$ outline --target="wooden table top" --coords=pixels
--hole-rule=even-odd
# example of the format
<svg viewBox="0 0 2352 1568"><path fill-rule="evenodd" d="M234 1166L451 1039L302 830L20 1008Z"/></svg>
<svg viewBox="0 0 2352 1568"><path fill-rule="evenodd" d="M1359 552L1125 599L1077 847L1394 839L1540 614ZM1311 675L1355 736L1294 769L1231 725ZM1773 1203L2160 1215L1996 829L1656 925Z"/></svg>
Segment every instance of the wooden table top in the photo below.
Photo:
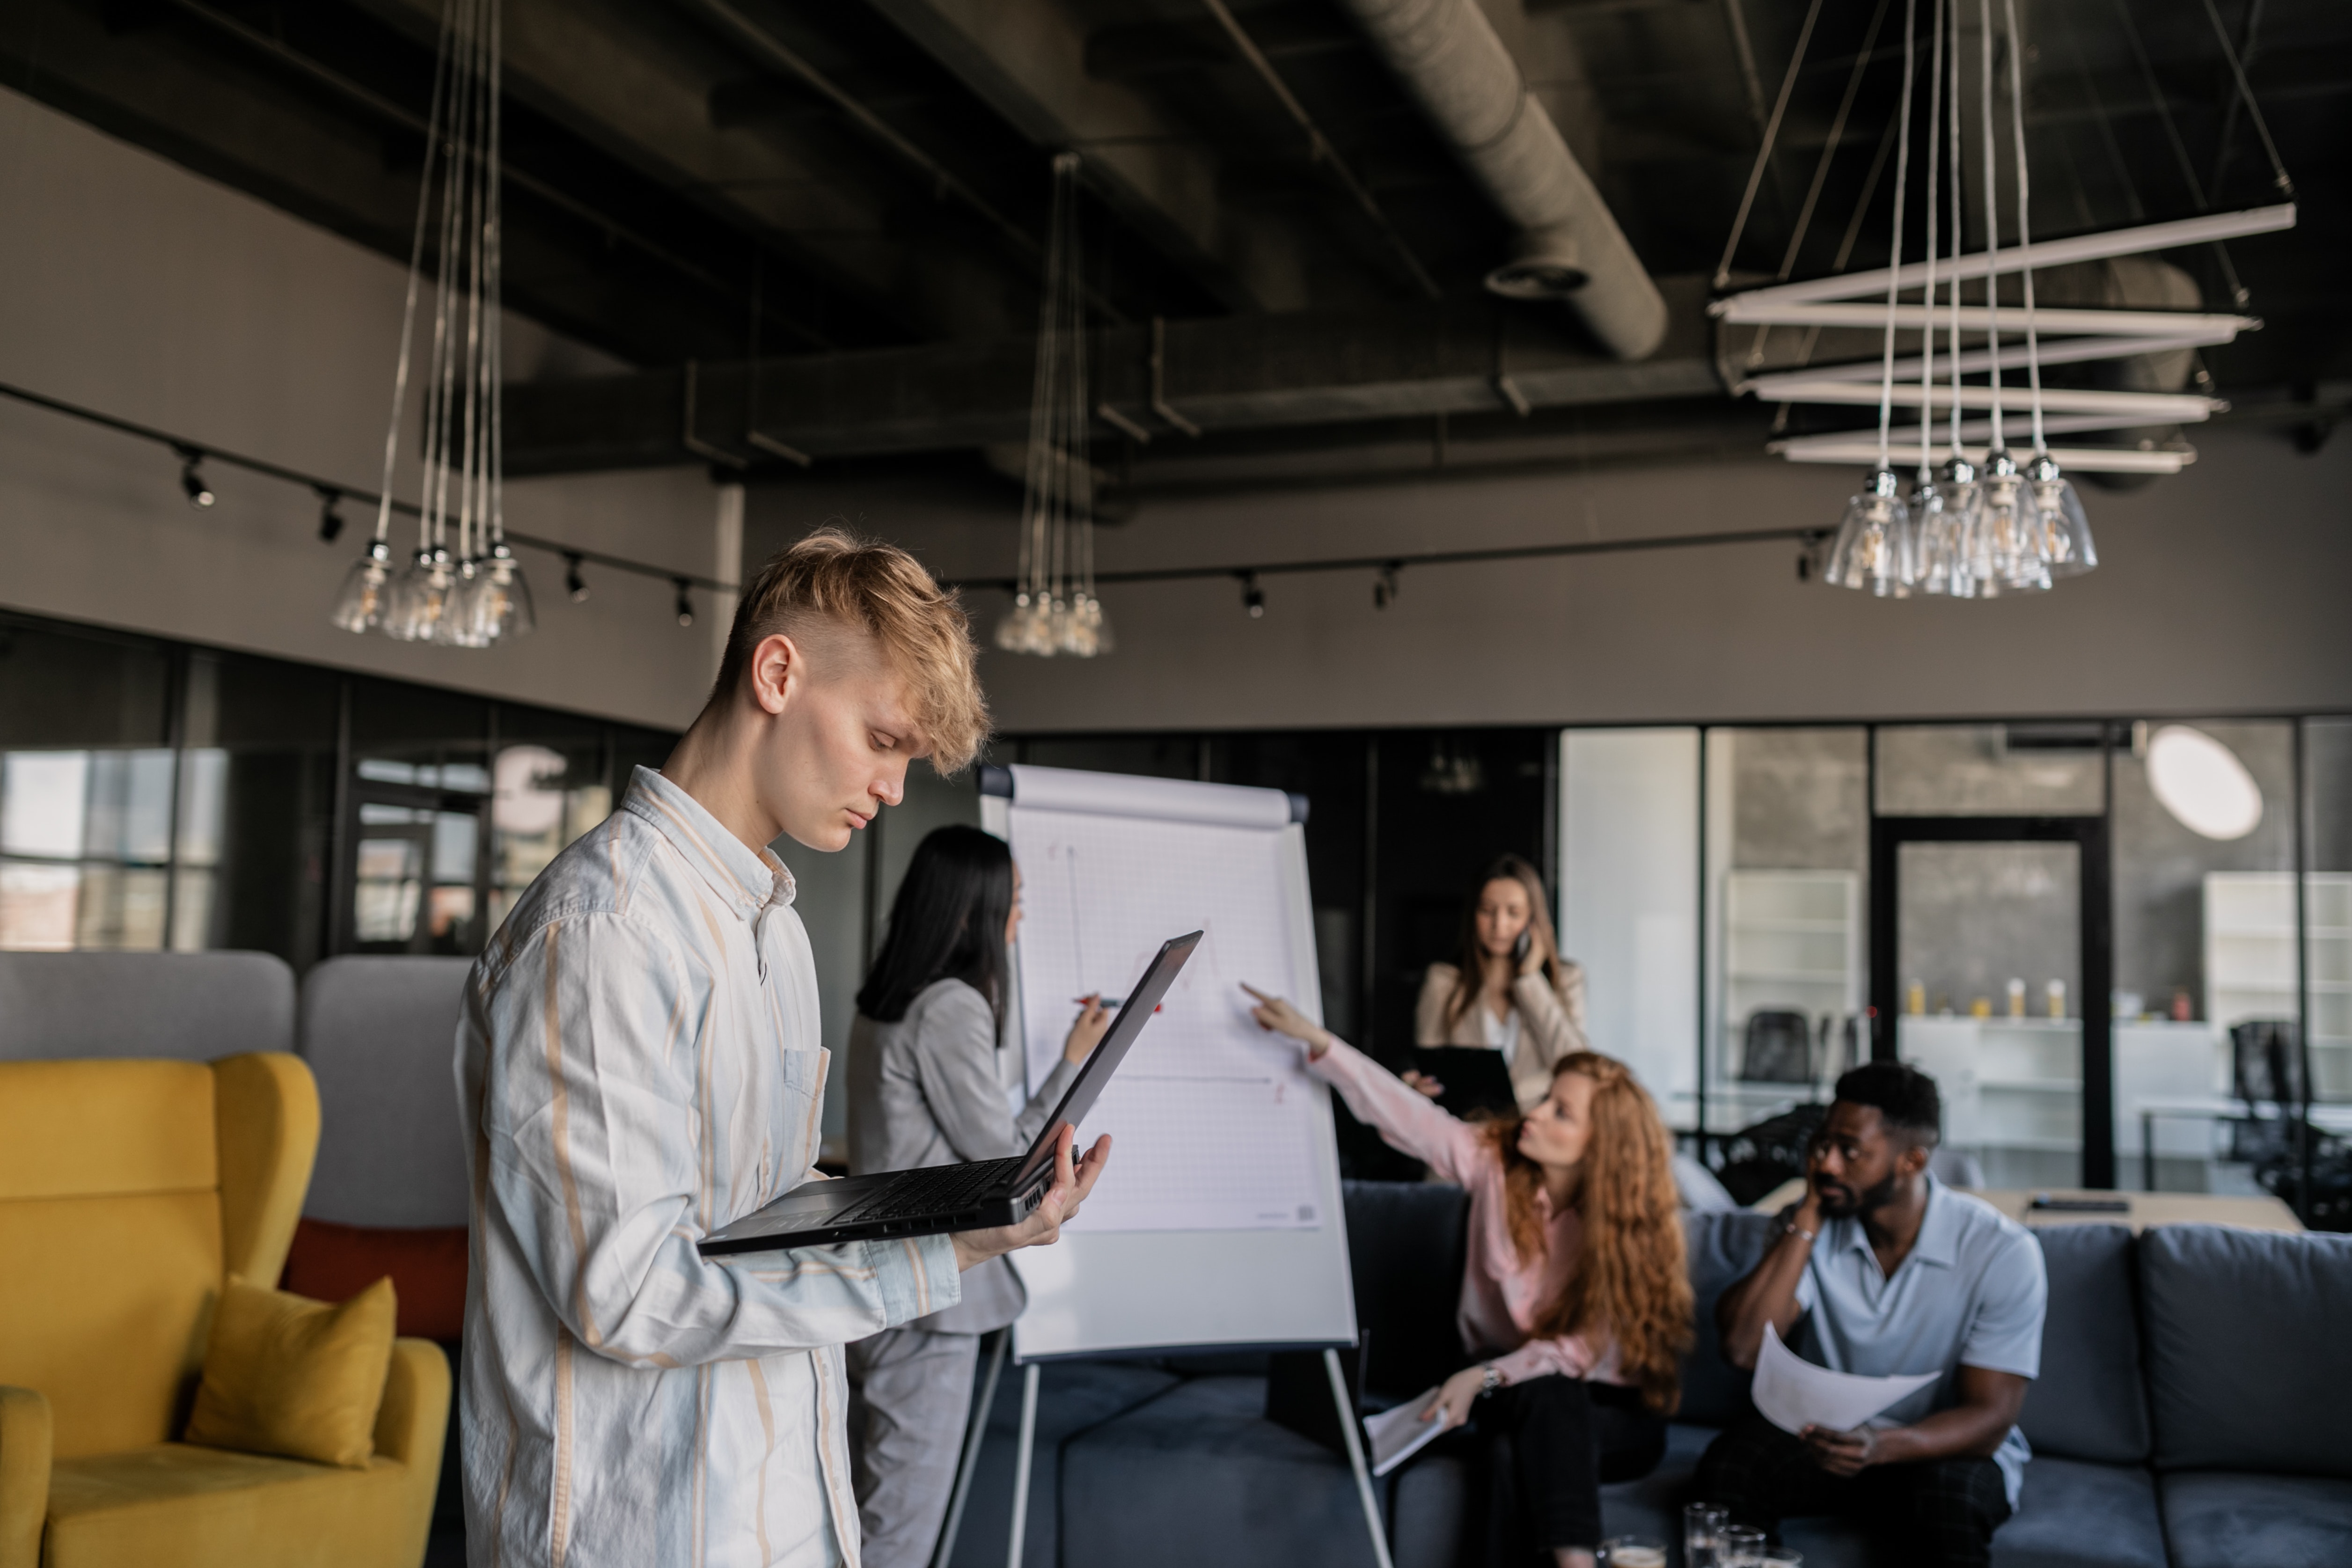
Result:
<svg viewBox="0 0 2352 1568"><path fill-rule="evenodd" d="M1965 1190L1989 1203L2007 1215L2031 1226L2074 1224L2121 1224L2136 1233L2150 1226L2186 1223L2213 1224L2258 1230L2301 1232L2305 1228L2288 1205L2271 1195L2223 1195L2170 1193L2151 1194L2050 1188L2009 1190ZM2029 1209L2031 1199L2042 1193L2059 1198L2121 1199L2130 1206L2123 1213L2083 1213ZM1756 1212L1773 1213L1803 1196L1802 1180L1793 1179L1751 1206Z"/></svg>
<svg viewBox="0 0 2352 1568"><path fill-rule="evenodd" d="M1979 1190L1972 1193L2009 1216L2032 1227L2071 1224L2123 1224L2137 1232L2151 1226L2185 1223L2213 1224L2257 1230L2300 1232L2305 1228L2288 1205L2273 1195L2216 1195L2204 1194L2105 1192L2054 1188L2022 1190ZM2084 1213L2029 1209L2031 1200L2042 1192L2054 1198L2120 1199L2130 1205L2126 1213Z"/></svg>

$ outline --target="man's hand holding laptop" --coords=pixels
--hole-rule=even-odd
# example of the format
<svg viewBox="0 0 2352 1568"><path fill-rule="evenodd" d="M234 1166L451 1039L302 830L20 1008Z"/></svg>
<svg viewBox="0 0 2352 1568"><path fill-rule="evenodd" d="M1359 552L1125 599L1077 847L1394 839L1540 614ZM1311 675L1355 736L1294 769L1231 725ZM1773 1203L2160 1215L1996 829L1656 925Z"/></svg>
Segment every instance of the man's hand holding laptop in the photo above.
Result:
<svg viewBox="0 0 2352 1568"><path fill-rule="evenodd" d="M1055 1173L1051 1186L1034 1210L1017 1225L953 1233L951 1238L959 1271L968 1270L989 1258L1027 1247L1054 1244L1063 1223L1076 1217L1085 1198L1090 1194L1108 1160L1112 1139L1107 1134L1098 1138L1084 1157L1074 1163L1075 1129L1066 1124L1058 1131L1054 1155Z"/></svg>

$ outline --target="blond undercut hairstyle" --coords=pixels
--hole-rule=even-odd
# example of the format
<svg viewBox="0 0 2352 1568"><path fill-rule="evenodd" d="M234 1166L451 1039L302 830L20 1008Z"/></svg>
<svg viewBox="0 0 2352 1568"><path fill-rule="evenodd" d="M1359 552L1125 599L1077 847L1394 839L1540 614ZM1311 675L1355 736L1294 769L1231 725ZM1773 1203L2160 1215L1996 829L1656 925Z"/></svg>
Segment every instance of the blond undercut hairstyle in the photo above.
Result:
<svg viewBox="0 0 2352 1568"><path fill-rule="evenodd" d="M872 636L890 668L905 680L914 718L929 744L931 764L944 777L969 763L988 736L990 721L975 672L976 650L968 618L955 593L943 589L911 554L892 545L858 539L845 530L828 525L808 535L765 563L740 597L713 692L714 702L734 691L759 642L777 634L820 641L826 624Z"/></svg>

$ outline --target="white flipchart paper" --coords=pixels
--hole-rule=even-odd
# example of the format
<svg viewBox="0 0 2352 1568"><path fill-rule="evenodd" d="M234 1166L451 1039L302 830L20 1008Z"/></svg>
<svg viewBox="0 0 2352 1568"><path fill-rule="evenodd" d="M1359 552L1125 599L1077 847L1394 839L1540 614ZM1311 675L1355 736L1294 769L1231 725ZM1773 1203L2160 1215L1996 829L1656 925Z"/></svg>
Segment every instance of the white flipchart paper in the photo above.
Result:
<svg viewBox="0 0 2352 1568"><path fill-rule="evenodd" d="M1758 1411L1784 1430L1797 1435L1809 1426L1849 1432L1920 1388L1937 1382L1941 1373L1896 1376L1866 1376L1832 1371L1802 1360L1781 1342L1774 1327L1767 1323L1750 1394Z"/></svg>

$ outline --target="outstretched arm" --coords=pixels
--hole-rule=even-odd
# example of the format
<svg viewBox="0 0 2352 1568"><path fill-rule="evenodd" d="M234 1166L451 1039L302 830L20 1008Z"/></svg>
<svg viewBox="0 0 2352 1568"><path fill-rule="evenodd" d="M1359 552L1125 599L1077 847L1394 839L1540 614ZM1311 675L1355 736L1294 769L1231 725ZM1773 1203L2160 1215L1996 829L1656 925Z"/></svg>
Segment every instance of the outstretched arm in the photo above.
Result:
<svg viewBox="0 0 2352 1568"><path fill-rule="evenodd" d="M1287 1002L1244 984L1243 989L1258 1001L1252 1013L1262 1027L1297 1039L1307 1047L1309 1068L1339 1089L1352 1113L1375 1127L1391 1145L1425 1163L1444 1180L1463 1182L1482 1153L1479 1135L1405 1083L1313 1022Z"/></svg>

